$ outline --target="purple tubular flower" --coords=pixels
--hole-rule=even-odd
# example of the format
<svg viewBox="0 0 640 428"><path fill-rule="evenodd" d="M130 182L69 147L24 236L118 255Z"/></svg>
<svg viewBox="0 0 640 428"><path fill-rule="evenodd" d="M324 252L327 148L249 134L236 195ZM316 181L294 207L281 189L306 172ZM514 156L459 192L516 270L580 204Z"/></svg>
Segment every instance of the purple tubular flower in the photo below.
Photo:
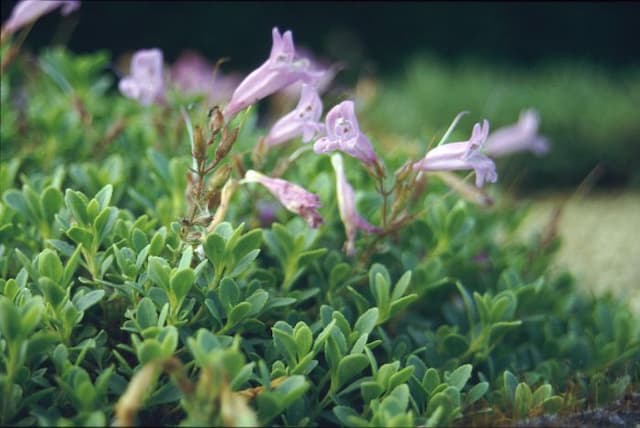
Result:
<svg viewBox="0 0 640 428"><path fill-rule="evenodd" d="M360 131L357 119L355 114L353 101L347 100L335 106L327 113L325 122L326 136L317 140L314 144L313 148L316 153L320 154L332 152L338 150L343 152L363 162L365 165L372 166L377 163L377 158L373 148L367 137Z"/></svg>
<svg viewBox="0 0 640 428"><path fill-rule="evenodd" d="M315 89L311 85L303 84L299 102L295 109L278 120L273 126L266 138L266 144L271 147L282 143L301 135L304 142L308 142L318 133L322 131L324 125L318 122L322 114L323 107L321 99Z"/></svg>
<svg viewBox="0 0 640 428"><path fill-rule="evenodd" d="M60 6L62 6L61 13L66 16L80 7L80 0L68 0L60 1L50 0L46 1L40 0L22 0L16 4L10 16L3 26L2 31L3 34L10 34L30 23L36 20Z"/></svg>
<svg viewBox="0 0 640 428"><path fill-rule="evenodd" d="M263 185L284 205L286 209L301 216L306 220L310 227L315 228L322 224L323 220L318 211L317 211L321 204L318 196L310 192L295 184L282 179L268 177L254 170L248 170L242 182L247 183L255 182Z"/></svg>
<svg viewBox="0 0 640 428"><path fill-rule="evenodd" d="M269 59L247 76L235 90L229 103L223 112L228 121L240 111L262 99L284 88L297 81L302 81L306 83L311 83L321 78L324 73L310 70L310 61L301 57L297 59L291 31L286 31L282 36L276 26L272 29L273 43Z"/></svg>
<svg viewBox="0 0 640 428"><path fill-rule="evenodd" d="M338 153L331 156L331 160L336 176L336 189L340 216L343 222L347 239L345 243L345 252L350 256L355 255L355 239L357 230L361 230L368 233L378 233L382 230L374 226L369 223L357 213L356 208L354 191L352 187L348 182L345 176L342 158Z"/></svg>
<svg viewBox="0 0 640 428"><path fill-rule="evenodd" d="M320 77L312 82L314 87L319 94L323 94L330 86L338 72L344 68L344 64L340 63L332 64L326 61L317 59L312 53L303 47L299 47L295 50L300 56L306 58L309 62L309 68L317 72L321 73ZM297 98L301 90L302 82L296 82L283 89L282 93L287 97L293 99Z"/></svg>
<svg viewBox="0 0 640 428"><path fill-rule="evenodd" d="M483 150L486 154L497 157L521 151L528 150L537 155L541 155L546 154L549 150L549 144L547 139L537 134L539 123L539 116L535 110L529 109L521 113L517 123L497 130L490 134L487 140Z"/></svg>
<svg viewBox="0 0 640 428"><path fill-rule="evenodd" d="M444 144L429 151L423 159L413 164L413 170L430 171L463 170L468 169L474 169L476 174L476 187L482 187L485 181L493 183L497 181L497 175L494 162L486 156L480 151L487 138L489 131L489 124L487 120L484 120L482 126L478 122L474 125L471 138L467 141Z"/></svg>
<svg viewBox="0 0 640 428"><path fill-rule="evenodd" d="M145 106L155 102L161 103L164 99L163 60L163 55L161 50L157 49L139 50L133 55L130 68L130 75L120 80L119 85L119 89L122 94L129 98L135 99L141 104Z"/></svg>
<svg viewBox="0 0 640 428"><path fill-rule="evenodd" d="M219 71L214 74L214 68L200 55L191 51L187 51L181 55L171 68L171 81L180 92L189 95L195 95L199 94L206 95L209 102L213 104L220 104L228 101L240 80L235 75L221 75Z"/></svg>

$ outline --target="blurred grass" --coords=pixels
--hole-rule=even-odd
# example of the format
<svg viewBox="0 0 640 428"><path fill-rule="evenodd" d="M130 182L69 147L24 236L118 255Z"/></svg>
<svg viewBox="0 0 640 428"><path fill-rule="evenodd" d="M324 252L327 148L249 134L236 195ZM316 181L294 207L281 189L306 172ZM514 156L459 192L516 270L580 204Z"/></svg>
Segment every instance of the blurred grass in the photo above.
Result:
<svg viewBox="0 0 640 428"><path fill-rule="evenodd" d="M598 164L604 169L598 184L606 186L640 186L640 171L637 167L640 157L640 69L607 70L590 64L554 62L528 69L508 67L471 60L454 63L446 63L433 58L421 57L409 62L403 72L386 78L378 85L376 99L367 109L367 125L377 130L381 139L390 134L409 137L414 140L419 135L422 153L435 134L440 137L456 114L463 110L469 110L471 114L463 120L453 138L467 138L473 122L488 117L493 130L515 122L521 110L532 106L540 112L541 122L540 132L548 137L552 144L552 153L542 158L527 154L497 160L502 182L509 182L517 178L521 188L575 187Z"/></svg>
<svg viewBox="0 0 640 428"><path fill-rule="evenodd" d="M584 289L599 295L609 291L628 302L635 313L640 314L640 241L639 237L640 225L640 192L595 193L584 198L569 198L563 209L558 228L562 243L553 265L553 270L569 270L576 276L577 282ZM554 194L535 199L520 232L526 235L543 229L548 222L554 208L567 199L568 195Z"/></svg>

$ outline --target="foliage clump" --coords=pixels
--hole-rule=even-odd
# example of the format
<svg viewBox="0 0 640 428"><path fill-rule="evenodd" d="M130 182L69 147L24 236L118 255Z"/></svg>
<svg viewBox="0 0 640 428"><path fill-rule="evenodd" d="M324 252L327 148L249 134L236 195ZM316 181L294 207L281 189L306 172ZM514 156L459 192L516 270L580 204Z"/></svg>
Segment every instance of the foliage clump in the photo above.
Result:
<svg viewBox="0 0 640 428"><path fill-rule="evenodd" d="M493 424L601 405L617 398L640 380L640 324L621 302L579 294L569 274L550 276L545 272L558 240L552 233L523 242L514 238L524 210L510 206L495 186L487 194L453 175L415 171L405 165L406 153L393 153L362 165L358 156L345 157L346 175L357 192L357 211L382 228L350 238L358 253L344 254L343 213L331 158L286 145L265 150L255 111L244 111L231 120L218 108L209 111L202 96L168 92L162 101L144 107L116 93L105 69L110 60L104 52L76 57L63 49L51 49L34 58L24 54L9 60L2 81L0 248L0 424L45 425L161 424L165 425L286 426L449 426L463 419ZM273 171L312 190L322 202L323 226L313 228L289 211L264 209L274 198L242 181L253 168ZM11 45L1 47L4 65ZM285 208L304 216L297 204ZM392 175L384 164L399 168Z"/></svg>

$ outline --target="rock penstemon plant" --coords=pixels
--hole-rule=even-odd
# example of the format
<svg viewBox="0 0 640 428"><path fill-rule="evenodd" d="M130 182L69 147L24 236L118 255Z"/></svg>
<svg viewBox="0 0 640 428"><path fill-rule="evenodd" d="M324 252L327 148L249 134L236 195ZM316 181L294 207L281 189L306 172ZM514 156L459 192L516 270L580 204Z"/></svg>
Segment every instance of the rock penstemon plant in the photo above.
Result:
<svg viewBox="0 0 640 428"><path fill-rule="evenodd" d="M220 85L208 63L197 62L192 71L166 74L160 50L133 64L119 94L103 74L109 60L104 53L77 57L59 48L41 54L36 64L17 55L2 78L0 245L0 425L366 426L431 426L512 424L518 419L566 411L623 397L640 380L638 319L614 299L597 299L574 292L571 277L546 272L556 242L551 225L544 238L521 242L514 237L522 211L499 203L486 210L492 200L500 201L494 164L487 156L492 135L512 150L539 136L529 122L491 134L484 120L450 144L462 115L457 116L437 144L422 147L414 159L404 150L387 150L388 138L372 127L365 104L356 96L333 99L320 88L329 78L294 48L292 34L274 29L272 56L235 88ZM289 109L264 132L256 127L255 103L286 89L297 91ZM3 56L19 40L9 36L1 47ZM474 173L477 187L458 171Z"/></svg>

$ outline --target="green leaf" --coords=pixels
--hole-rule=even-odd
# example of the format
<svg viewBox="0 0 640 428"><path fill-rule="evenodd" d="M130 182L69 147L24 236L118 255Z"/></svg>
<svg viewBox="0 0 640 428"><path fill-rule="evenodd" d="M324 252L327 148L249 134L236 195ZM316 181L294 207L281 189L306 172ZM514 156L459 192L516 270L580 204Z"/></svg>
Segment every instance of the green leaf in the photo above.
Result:
<svg viewBox="0 0 640 428"><path fill-rule="evenodd" d="M537 407L541 405L545 400L551 396L552 392L552 386L548 384L544 384L539 386L533 394L532 401L532 406Z"/></svg>
<svg viewBox="0 0 640 428"><path fill-rule="evenodd" d="M459 367L447 376L444 377L447 383L455 388L460 392L464 387L468 381L471 375L472 369L472 364L466 364Z"/></svg>
<svg viewBox="0 0 640 428"><path fill-rule="evenodd" d="M203 245L206 257L207 257L214 267L218 267L222 263L224 259L225 249L225 241L222 237L215 233L213 233L208 235Z"/></svg>
<svg viewBox="0 0 640 428"><path fill-rule="evenodd" d="M342 386L348 381L359 375L369 364L368 358L363 354L351 354L346 356L339 362L337 370L337 381L336 390Z"/></svg>
<svg viewBox="0 0 640 428"><path fill-rule="evenodd" d="M166 290L168 290L170 285L170 267L168 263L165 259L158 257L151 256L148 260L148 274L150 279L157 285Z"/></svg>
<svg viewBox="0 0 640 428"><path fill-rule="evenodd" d="M265 305L269 298L269 293L261 289L258 289L250 296L245 300L250 303L251 307L250 316L256 316L264 309Z"/></svg>
<svg viewBox="0 0 640 428"><path fill-rule="evenodd" d="M152 238L150 244L149 255L154 256L158 256L161 252L165 245L166 235L166 229L162 228L162 229L155 233Z"/></svg>
<svg viewBox="0 0 640 428"><path fill-rule="evenodd" d="M103 210L108 206L111 200L113 192L113 187L111 184L107 184L101 189L97 193L94 198L99 204L100 209Z"/></svg>
<svg viewBox="0 0 640 428"><path fill-rule="evenodd" d="M413 374L414 370L414 366L409 366L400 370L389 378L388 389L393 390L396 386L407 383Z"/></svg>
<svg viewBox="0 0 640 428"><path fill-rule="evenodd" d="M240 275L246 271L250 266L252 262L256 259L260 252L259 248L251 251L246 254L238 261L229 275L231 277L235 277Z"/></svg>
<svg viewBox="0 0 640 428"><path fill-rule="evenodd" d="M154 360L164 357L163 346L155 339L146 339L138 349L137 351L137 355L139 362L143 365Z"/></svg>
<svg viewBox="0 0 640 428"><path fill-rule="evenodd" d="M518 384L517 378L509 371L505 370L503 377L503 385L505 393L509 402L513 404L515 399L515 391Z"/></svg>
<svg viewBox="0 0 640 428"><path fill-rule="evenodd" d="M97 303L103 298L105 294L105 290L93 290L79 297L77 293L74 297L73 302L77 308L81 311L85 311L89 308Z"/></svg>
<svg viewBox="0 0 640 428"><path fill-rule="evenodd" d="M43 209L45 218L49 221L53 219L55 214L59 212L64 203L64 199L62 193L57 189L51 186L48 186L41 195L40 199L40 203Z"/></svg>
<svg viewBox="0 0 640 428"><path fill-rule="evenodd" d="M19 214L26 219L30 219L34 222L38 220L33 218L33 215L29 209L25 198L21 191L14 189L10 189L4 193L3 197L3 201L10 207Z"/></svg>
<svg viewBox="0 0 640 428"><path fill-rule="evenodd" d="M67 207L71 212L76 221L82 226L88 226L90 223L88 217L86 208L88 203L87 199L82 193L69 189L67 189L65 193L65 203Z"/></svg>
<svg viewBox="0 0 640 428"><path fill-rule="evenodd" d="M528 416L529 411L532 407L532 393L530 387L526 383L522 382L517 385L515 392L514 413L517 418L524 418Z"/></svg>
<svg viewBox="0 0 640 428"><path fill-rule="evenodd" d="M369 335L373 330L377 324L379 315L378 309L374 307L368 310L359 317L354 326L353 330L359 333L359 335Z"/></svg>
<svg viewBox="0 0 640 428"><path fill-rule="evenodd" d="M10 343L20 338L21 328L21 320L20 315L16 307L7 299L4 296L0 296L0 332L7 342Z"/></svg>
<svg viewBox="0 0 640 428"><path fill-rule="evenodd" d="M97 233L98 241L99 243L103 242L106 237L111 233L118 217L118 210L113 207L109 207L103 210L96 218L94 222L94 226Z"/></svg>
<svg viewBox="0 0 640 428"><path fill-rule="evenodd" d="M440 377L438 371L434 368L429 368L425 373L422 380L422 384L426 391L430 394L441 382Z"/></svg>
<svg viewBox="0 0 640 428"><path fill-rule="evenodd" d="M559 412L562 407L563 403L563 398L557 395L548 398L544 400L542 404L545 414L555 414Z"/></svg>
<svg viewBox="0 0 640 428"><path fill-rule="evenodd" d="M38 279L38 284L47 302L49 302L57 310L62 302L63 303L66 299L66 294L65 290L61 288L58 284L46 277L42 277Z"/></svg>
<svg viewBox="0 0 640 428"><path fill-rule="evenodd" d="M366 381L360 384L361 394L365 403L367 404L372 400L378 398L384 392L384 388L381 385L374 381Z"/></svg>
<svg viewBox="0 0 640 428"><path fill-rule="evenodd" d="M279 320L272 328L272 331L274 346L292 367L295 364L298 353L296 342L292 335L283 328L285 323Z"/></svg>
<svg viewBox="0 0 640 428"><path fill-rule="evenodd" d="M73 226L66 231L67 236L71 239L77 244L80 244L84 247L88 249L92 248L93 240L93 234L90 230L80 226Z"/></svg>
<svg viewBox="0 0 640 428"><path fill-rule="evenodd" d="M390 285L389 281L380 273L377 273L374 279L373 290L372 290L376 304L380 310L381 314L381 318L385 318L388 314L388 310L390 305L389 299Z"/></svg>
<svg viewBox="0 0 640 428"><path fill-rule="evenodd" d="M488 382L483 381L473 386L467 393L465 403L467 406L473 403L481 398L488 390L489 386Z"/></svg>
<svg viewBox="0 0 640 428"><path fill-rule="evenodd" d="M147 297L143 297L140 301L137 306L136 311L136 320L140 327L141 331L149 327L156 326L158 321L157 311L155 305L151 299Z"/></svg>
<svg viewBox="0 0 640 428"><path fill-rule="evenodd" d="M311 349L313 342L313 336L311 330L304 322L300 321L296 325L294 329L293 337L296 344L298 359L300 359L306 355Z"/></svg>
<svg viewBox="0 0 640 428"><path fill-rule="evenodd" d="M240 237L231 250L236 260L243 257L251 251L259 248L262 242L262 229L254 229Z"/></svg>
<svg viewBox="0 0 640 428"><path fill-rule="evenodd" d="M187 267L179 270L174 273L170 278L170 287L179 302L181 302L186 296L193 285L195 278L195 274L192 269Z"/></svg>
<svg viewBox="0 0 640 428"><path fill-rule="evenodd" d="M391 300L394 301L399 299L403 296L407 289L410 284L411 278L411 271L406 271L398 281L395 286L391 296Z"/></svg>
<svg viewBox="0 0 640 428"><path fill-rule="evenodd" d="M220 282L218 289L218 296L226 311L228 311L240 301L240 290L236 283L236 281L228 277L224 277Z"/></svg>
<svg viewBox="0 0 640 428"><path fill-rule="evenodd" d="M38 259L38 269L41 276L44 276L49 278L55 282L59 283L63 276L63 266L59 257L53 250L45 249L39 254Z"/></svg>
<svg viewBox="0 0 640 428"><path fill-rule="evenodd" d="M233 307L231 311L228 315L227 321L227 325L232 326L236 325L245 318L251 309L251 304L245 301L240 303Z"/></svg>

